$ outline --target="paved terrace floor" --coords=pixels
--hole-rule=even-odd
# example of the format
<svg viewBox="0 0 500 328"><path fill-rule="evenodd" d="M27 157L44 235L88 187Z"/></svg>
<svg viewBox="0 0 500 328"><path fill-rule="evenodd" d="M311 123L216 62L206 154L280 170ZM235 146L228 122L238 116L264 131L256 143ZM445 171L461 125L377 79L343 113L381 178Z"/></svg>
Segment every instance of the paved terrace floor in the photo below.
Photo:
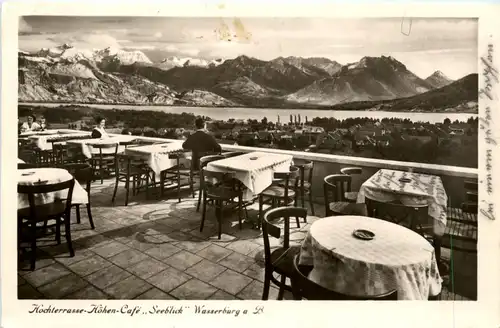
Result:
<svg viewBox="0 0 500 328"><path fill-rule="evenodd" d="M237 216L229 214L224 221L222 239L218 241L213 208L207 208L207 219L203 233L199 233L201 214L196 212L196 200L186 196L179 204L174 194L170 199L159 200L155 195L148 201L143 194L132 197L129 206L124 206L124 187L119 188L119 194L114 206L110 203L115 180L107 180L101 185L99 181L93 184L91 193L92 211L96 229L91 231L86 212L83 207L81 224L76 224L76 216L72 213L72 234L76 255L70 258L65 244L57 245L53 239L42 240L35 271L29 271L28 260L22 263L18 272L18 299L190 299L259 300L262 294L264 273L263 242L260 231L254 230L246 223L241 231L238 226ZM445 300L460 300L477 299L477 261L476 256L455 253L454 264L454 290L447 276L441 298ZM295 243L301 243L312 223L324 215L323 205L316 205L316 216L308 216L308 224L302 223L300 230L292 223L291 239ZM278 291L272 286L269 299L276 299ZM249 209L249 215L256 215L258 207L254 204ZM285 294L285 299L292 299L290 294ZM450 253L444 250L444 256Z"/></svg>

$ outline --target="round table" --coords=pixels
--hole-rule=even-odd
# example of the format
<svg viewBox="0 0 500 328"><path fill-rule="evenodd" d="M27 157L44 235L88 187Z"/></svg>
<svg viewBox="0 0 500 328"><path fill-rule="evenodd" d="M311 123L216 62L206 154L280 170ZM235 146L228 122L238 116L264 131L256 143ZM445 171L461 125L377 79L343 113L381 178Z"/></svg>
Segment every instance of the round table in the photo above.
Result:
<svg viewBox="0 0 500 328"><path fill-rule="evenodd" d="M52 184L67 181L73 178L73 177L67 170L58 168L36 168L34 169L24 169L18 170L18 184L23 185L34 185L41 181ZM36 205L40 205L54 202L55 199L65 199L67 196L67 190L57 192L35 195L35 201ZM73 189L72 202L74 204L84 204L88 203L88 194L79 183L76 181ZM28 195L18 194L18 209L29 207Z"/></svg>
<svg viewBox="0 0 500 328"><path fill-rule="evenodd" d="M346 294L360 296L372 296L382 294L397 289L399 299L427 300L430 295L434 296L440 293L442 280L439 273L433 247L425 238L410 229L393 223L373 218L361 216L336 216L322 219L313 223L303 243L300 256L300 264L315 266L308 277L313 281L332 290ZM353 232L359 229L369 230L376 236L371 240L362 240L353 236Z"/></svg>

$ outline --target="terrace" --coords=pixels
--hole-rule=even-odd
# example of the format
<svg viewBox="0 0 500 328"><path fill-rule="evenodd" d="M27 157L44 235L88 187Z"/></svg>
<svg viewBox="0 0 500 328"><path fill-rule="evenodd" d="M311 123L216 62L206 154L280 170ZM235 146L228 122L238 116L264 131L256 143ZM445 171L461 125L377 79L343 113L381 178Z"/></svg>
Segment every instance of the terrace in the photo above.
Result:
<svg viewBox="0 0 500 328"><path fill-rule="evenodd" d="M70 258L65 244L57 245L51 240L41 242L35 271L29 271L28 263L18 271L18 298L23 299L43 298L54 299L68 298L77 299L211 299L243 300L262 299L264 269L263 234L246 223L239 229L237 216L229 213L225 215L222 238L218 240L214 210L208 210L204 229L201 234L199 230L201 214L195 210L197 198L191 198L187 189L179 204L175 193L146 197L144 192L132 197L128 206L124 206L124 187L119 188L114 206L111 201L115 178L92 183L91 192L92 212L96 230L91 230L86 214L82 212L81 223L76 223L76 216L72 213L72 235L76 256ZM307 223L298 228L291 224L291 242L297 245L301 243L312 223L326 215L323 203L323 178L329 174L338 173L342 167L355 166L363 168L363 174L355 179L353 189L358 190L362 182L383 168L431 174L440 176L447 194L449 206L458 208L465 199L464 180L477 178L477 170L446 166L378 160L372 159L227 145L222 145L223 151L260 151L293 155L294 159L306 159L314 162L312 189L315 205L315 217L309 212ZM443 289L439 299L448 300L477 300L477 255L473 253L463 253L453 251L453 279L444 278ZM249 216L257 216L258 204L248 206ZM442 259L449 263L450 250L442 249ZM276 299L279 290L271 286L269 299ZM145 140L166 141L162 139L140 137ZM291 295L285 293L285 299L292 299Z"/></svg>

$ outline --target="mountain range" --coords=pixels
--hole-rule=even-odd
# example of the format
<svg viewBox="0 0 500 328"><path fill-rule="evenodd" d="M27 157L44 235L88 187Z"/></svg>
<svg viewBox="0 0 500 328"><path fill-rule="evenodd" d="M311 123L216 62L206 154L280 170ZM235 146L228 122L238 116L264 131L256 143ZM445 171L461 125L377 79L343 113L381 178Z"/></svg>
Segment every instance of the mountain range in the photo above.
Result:
<svg viewBox="0 0 500 328"><path fill-rule="evenodd" d="M448 110L452 104L445 104L432 96L438 89L442 98L451 100L459 111L466 103L477 102L477 73L475 90L472 83L453 81L438 71L423 80L392 56L364 57L357 62L344 65L327 58L280 57L266 61L242 55L232 59L209 59L170 57L154 63L141 51L129 51L109 48L92 50L79 49L66 44L50 49L42 49L35 53L18 51L19 75L19 102L117 103L196 106L310 108L349 108L351 104L386 104L388 100L402 99L414 99L403 103L412 104L409 108L392 107L399 110ZM442 94L453 93L453 99ZM454 92L459 85L463 92ZM419 98L425 106L419 107ZM468 80L474 80L473 74Z"/></svg>

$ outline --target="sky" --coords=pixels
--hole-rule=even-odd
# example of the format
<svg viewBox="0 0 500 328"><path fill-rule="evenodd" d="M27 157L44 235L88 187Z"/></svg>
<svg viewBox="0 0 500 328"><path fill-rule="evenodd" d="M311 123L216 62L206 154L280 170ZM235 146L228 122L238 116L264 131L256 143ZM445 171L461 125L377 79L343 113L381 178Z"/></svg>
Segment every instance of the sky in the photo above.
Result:
<svg viewBox="0 0 500 328"><path fill-rule="evenodd" d="M325 57L343 64L355 62L366 56L392 56L407 66L410 70L424 79L438 69L450 78L457 79L471 73L477 73L477 20L458 18L365 18L264 18L152 17L99 17L25 16L19 19L19 50L32 52L68 43L78 48L99 49L110 47L126 50L141 50L154 62L173 56L207 59L230 59L242 54L264 60L270 60L280 56Z"/></svg>

